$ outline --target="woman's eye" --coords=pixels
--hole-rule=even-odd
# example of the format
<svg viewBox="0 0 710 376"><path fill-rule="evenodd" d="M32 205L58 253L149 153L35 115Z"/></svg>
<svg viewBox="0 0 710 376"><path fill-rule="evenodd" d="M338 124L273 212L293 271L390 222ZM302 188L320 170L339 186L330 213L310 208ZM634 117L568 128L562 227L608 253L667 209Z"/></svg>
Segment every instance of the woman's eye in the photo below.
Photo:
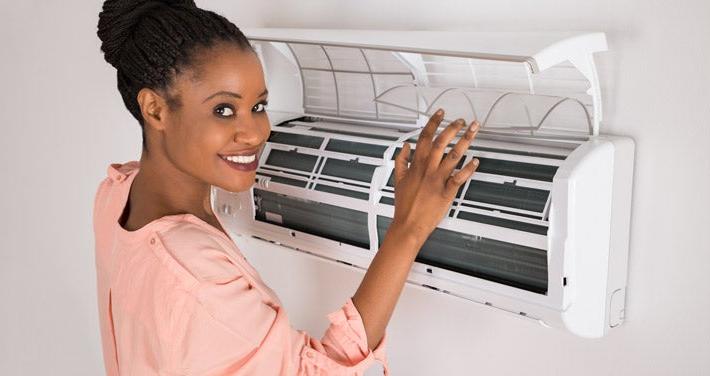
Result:
<svg viewBox="0 0 710 376"><path fill-rule="evenodd" d="M234 115L234 110L229 106L221 105L215 109L215 112L221 116L222 117L230 117Z"/></svg>
<svg viewBox="0 0 710 376"><path fill-rule="evenodd" d="M256 112L264 112L266 107L267 103L263 102L255 105L253 109Z"/></svg>

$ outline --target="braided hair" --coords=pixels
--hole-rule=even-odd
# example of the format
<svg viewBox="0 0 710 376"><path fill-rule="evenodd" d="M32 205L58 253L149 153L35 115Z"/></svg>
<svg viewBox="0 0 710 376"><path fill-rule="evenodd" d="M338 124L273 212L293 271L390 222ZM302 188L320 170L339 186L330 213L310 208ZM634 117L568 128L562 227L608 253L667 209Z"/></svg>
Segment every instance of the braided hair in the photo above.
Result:
<svg viewBox="0 0 710 376"><path fill-rule="evenodd" d="M172 111L181 106L179 97L173 97L167 94L177 75L185 68L190 68L197 72L199 52L220 42L232 43L246 51L254 51L249 41L237 27L224 17L211 11L198 8L193 0L106 0L100 13L97 34L102 42L101 49L107 62L117 69L117 86L126 107L141 126L143 150L147 151L144 122L137 98L138 92L145 87L150 88L165 94L168 107Z"/></svg>

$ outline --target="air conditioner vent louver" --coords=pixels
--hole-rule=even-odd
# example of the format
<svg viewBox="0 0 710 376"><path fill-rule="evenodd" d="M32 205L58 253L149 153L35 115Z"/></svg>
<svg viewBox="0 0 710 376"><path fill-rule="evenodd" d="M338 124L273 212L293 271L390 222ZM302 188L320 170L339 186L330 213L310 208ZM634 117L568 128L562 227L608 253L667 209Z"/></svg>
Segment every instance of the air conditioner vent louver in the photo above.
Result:
<svg viewBox="0 0 710 376"><path fill-rule="evenodd" d="M436 229L428 239L419 252L417 259L429 265L437 266L474 276L544 294L547 289L547 258L545 250L522 246L510 243L483 238L443 229ZM392 219L378 215L378 232L381 240Z"/></svg>
<svg viewBox="0 0 710 376"><path fill-rule="evenodd" d="M365 182L371 182L375 167L377 166L367 164L350 161L346 161L334 159L328 159L321 173L330 176L338 177Z"/></svg>
<svg viewBox="0 0 710 376"><path fill-rule="evenodd" d="M382 145L374 145L349 141L338 140L336 139L331 139L325 149L325 150L357 155L366 156L376 158L382 158L387 147Z"/></svg>
<svg viewBox="0 0 710 376"><path fill-rule="evenodd" d="M269 138L269 142L285 144L304 147L318 149L321 145L323 141L323 137L307 136L309 135L292 134L275 131L272 131Z"/></svg>
<svg viewBox="0 0 710 376"><path fill-rule="evenodd" d="M269 165L287 168L302 171L312 171L318 158L317 156L288 151L276 150L272 150L265 162Z"/></svg>
<svg viewBox="0 0 710 376"><path fill-rule="evenodd" d="M369 242L367 222L367 214L359 211L347 209L338 206L309 201L295 200L285 195L277 194L255 188L254 193L259 200L259 209L256 213L256 220L275 224L291 229L301 231L358 247L369 248ZM274 216L279 221L273 221Z"/></svg>
<svg viewBox="0 0 710 376"><path fill-rule="evenodd" d="M489 158L479 157L479 165L476 172L478 172L517 177L552 182L554 176L557 170L557 166L543 165L529 163L508 161Z"/></svg>
<svg viewBox="0 0 710 376"><path fill-rule="evenodd" d="M543 212L550 191L524 187L520 187L510 184L499 184L475 180L472 180L466 193L464 199L476 202L535 212Z"/></svg>

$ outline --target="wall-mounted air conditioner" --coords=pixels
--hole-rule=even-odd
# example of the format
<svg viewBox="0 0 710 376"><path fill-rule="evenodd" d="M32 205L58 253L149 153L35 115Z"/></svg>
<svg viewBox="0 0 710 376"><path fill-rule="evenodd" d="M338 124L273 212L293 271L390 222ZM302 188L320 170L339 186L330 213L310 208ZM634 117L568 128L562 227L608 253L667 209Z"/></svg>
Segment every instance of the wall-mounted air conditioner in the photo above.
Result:
<svg viewBox="0 0 710 376"><path fill-rule="evenodd" d="M623 322L624 315L634 143L630 138L599 134L602 115L599 83L592 55L607 48L604 33L497 33L287 29L243 29L262 59L270 95L271 137L260 158L256 184L249 192L233 193L213 187L212 205L229 233L248 247L266 241L366 269L377 251L393 215L393 158L406 140L414 145L421 128L439 106L447 111L442 127L459 117L480 120L482 129L458 167L475 157L481 161L477 172L460 190L450 210L419 252L407 282L510 312L545 325L561 327L583 337L600 337Z"/></svg>

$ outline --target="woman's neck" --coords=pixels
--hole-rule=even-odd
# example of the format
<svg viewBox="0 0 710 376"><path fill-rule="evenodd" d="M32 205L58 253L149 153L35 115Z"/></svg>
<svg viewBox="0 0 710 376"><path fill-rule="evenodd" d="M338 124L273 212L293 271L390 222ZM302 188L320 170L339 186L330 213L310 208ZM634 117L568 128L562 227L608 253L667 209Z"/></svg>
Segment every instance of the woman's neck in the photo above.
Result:
<svg viewBox="0 0 710 376"><path fill-rule="evenodd" d="M185 214L189 213L211 224L218 224L211 207L210 198L210 185L191 176L181 171L165 158L148 158L144 152L139 163L139 169L130 189L127 206L129 209L124 226L130 231L141 227L154 220L167 215Z"/></svg>

